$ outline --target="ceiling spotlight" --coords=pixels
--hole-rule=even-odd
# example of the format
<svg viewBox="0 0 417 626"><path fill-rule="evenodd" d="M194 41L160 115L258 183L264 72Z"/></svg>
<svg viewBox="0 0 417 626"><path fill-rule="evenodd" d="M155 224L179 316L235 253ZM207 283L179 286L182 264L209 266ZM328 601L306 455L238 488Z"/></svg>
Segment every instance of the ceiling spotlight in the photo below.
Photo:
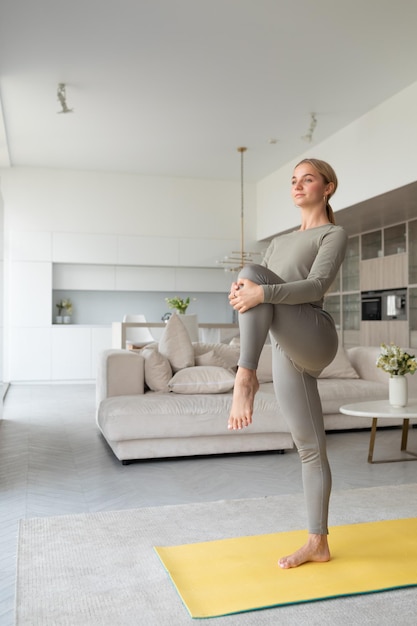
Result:
<svg viewBox="0 0 417 626"><path fill-rule="evenodd" d="M308 131L305 135L301 137L304 141L311 142L313 137L313 134L317 124L317 118L315 113L311 113L310 115L311 119L310 124Z"/></svg>
<svg viewBox="0 0 417 626"><path fill-rule="evenodd" d="M67 105L66 98L66 87L65 83L59 83L58 85L57 92L57 96L58 100L61 104L62 110L57 113L72 113L74 109L70 109Z"/></svg>

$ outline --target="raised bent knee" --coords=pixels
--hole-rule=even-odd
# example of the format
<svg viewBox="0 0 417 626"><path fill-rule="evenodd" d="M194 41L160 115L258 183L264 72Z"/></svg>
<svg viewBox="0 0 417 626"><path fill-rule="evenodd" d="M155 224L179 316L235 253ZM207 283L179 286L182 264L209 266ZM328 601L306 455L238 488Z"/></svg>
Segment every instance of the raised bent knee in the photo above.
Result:
<svg viewBox="0 0 417 626"><path fill-rule="evenodd" d="M238 278L248 279L255 283L259 285L266 284L279 284L284 282L279 276L267 268L261 265L257 264L252 264L248 265L245 265L241 270Z"/></svg>

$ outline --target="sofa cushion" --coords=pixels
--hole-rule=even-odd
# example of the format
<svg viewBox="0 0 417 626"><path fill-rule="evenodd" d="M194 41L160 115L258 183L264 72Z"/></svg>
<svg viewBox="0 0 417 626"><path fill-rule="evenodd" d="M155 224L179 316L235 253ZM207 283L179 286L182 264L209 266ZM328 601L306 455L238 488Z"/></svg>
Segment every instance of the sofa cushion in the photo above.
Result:
<svg viewBox="0 0 417 626"><path fill-rule="evenodd" d="M233 346L225 344L213 344L200 342L202 343L193 343L196 365L212 365L221 367L228 369L236 370L239 357L239 346Z"/></svg>
<svg viewBox="0 0 417 626"><path fill-rule="evenodd" d="M145 372L145 382L148 388L157 392L169 392L168 384L172 377L172 369L169 360L156 349L154 348L143 348L140 353L145 360L145 364L144 368Z"/></svg>
<svg viewBox="0 0 417 626"><path fill-rule="evenodd" d="M331 378L354 379L359 378L359 375L352 365L347 355L345 348L339 343L336 355L331 363L323 369L318 378Z"/></svg>
<svg viewBox="0 0 417 626"><path fill-rule="evenodd" d="M335 379L318 379L318 387L324 415L338 413L341 405L357 402L372 400L383 400L388 398L388 390L386 385L372 381L360 379L344 379L344 380L333 378ZM350 421L343 418L345 423Z"/></svg>
<svg viewBox="0 0 417 626"><path fill-rule="evenodd" d="M183 394L210 394L223 393L229 391L234 387L235 375L225 368L214 366L195 366L180 370L173 376L167 387L173 392Z"/></svg>
<svg viewBox="0 0 417 626"><path fill-rule="evenodd" d="M181 321L179 315L173 314L169 319L159 341L159 352L168 359L174 373L184 368L194 366L195 363L193 346L187 330Z"/></svg>
<svg viewBox="0 0 417 626"><path fill-rule="evenodd" d="M265 433L289 433L288 426L278 407L274 394L260 391L255 395L254 410L254 419L252 424L238 433L227 428L227 424L232 402L232 393L196 395L190 394L185 395L172 393L162 394L148 392L142 396L136 395L108 398L102 402L98 416L99 425L108 440L117 441L140 439L152 439L155 446L160 444L156 440L161 439L165 441L170 438L181 439L204 437L212 438L218 436L234 438L241 435L248 436Z"/></svg>

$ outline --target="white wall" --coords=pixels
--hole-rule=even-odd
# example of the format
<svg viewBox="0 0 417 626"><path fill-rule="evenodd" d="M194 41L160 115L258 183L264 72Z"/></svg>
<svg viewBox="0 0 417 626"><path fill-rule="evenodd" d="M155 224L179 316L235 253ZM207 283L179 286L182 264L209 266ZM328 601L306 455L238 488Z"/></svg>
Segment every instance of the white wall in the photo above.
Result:
<svg viewBox="0 0 417 626"><path fill-rule="evenodd" d="M109 322L102 305L103 290L113 293L138 290L160 292L150 310L166 311L163 295L199 293L198 306L208 314L214 307L217 318L201 320L225 323L231 322L231 309L217 298L226 294L232 278L215 262L240 246L240 182L171 179L115 173L80 172L45 169L13 168L2 171L2 192L4 197L6 278L5 295L7 306L4 359L5 378L12 381L61 379L66 377L85 379L95 371L94 355L106 339L105 332L78 327L57 329L52 324L54 305L54 290L65 290L69 298L73 289L96 292L96 303L86 302L78 308L78 313L96 304L97 325ZM247 249L253 249L256 229L256 192L254 184L245 184L246 236ZM35 360L27 355L40 355Z"/></svg>
<svg viewBox="0 0 417 626"><path fill-rule="evenodd" d="M320 144L314 145L295 159L260 182L257 188L257 235L259 240L294 227L299 223L298 209L292 205L290 194L290 182L293 168L303 157L315 157L327 160L334 168L339 178L339 187L331 202L334 212L413 182L417 179L417 125L416 121L417 101L417 82L416 82Z"/></svg>
<svg viewBox="0 0 417 626"><path fill-rule="evenodd" d="M82 172L45 169L11 168L1 172L8 231L41 231L59 233L84 233L165 238L235 239L239 240L240 230L240 185L238 181L212 181L153 177L113 173ZM247 216L247 234L248 242L256 238L255 184L247 183L245 187L245 208Z"/></svg>

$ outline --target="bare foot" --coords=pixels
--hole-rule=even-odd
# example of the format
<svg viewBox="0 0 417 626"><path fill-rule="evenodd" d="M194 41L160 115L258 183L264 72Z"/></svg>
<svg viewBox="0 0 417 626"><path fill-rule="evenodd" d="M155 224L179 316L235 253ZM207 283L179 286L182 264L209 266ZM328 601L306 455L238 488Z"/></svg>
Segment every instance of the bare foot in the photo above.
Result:
<svg viewBox="0 0 417 626"><path fill-rule="evenodd" d="M256 370L251 370L239 367L236 376L234 388L232 405L230 415L228 422L228 428L232 430L242 429L252 423L252 419L254 400L255 395L259 388L259 383L256 374Z"/></svg>
<svg viewBox="0 0 417 626"><path fill-rule="evenodd" d="M277 562L281 568L286 569L297 567L307 562L326 562L330 560L330 552L328 544L327 535L310 534L305 545L291 555L283 557Z"/></svg>

